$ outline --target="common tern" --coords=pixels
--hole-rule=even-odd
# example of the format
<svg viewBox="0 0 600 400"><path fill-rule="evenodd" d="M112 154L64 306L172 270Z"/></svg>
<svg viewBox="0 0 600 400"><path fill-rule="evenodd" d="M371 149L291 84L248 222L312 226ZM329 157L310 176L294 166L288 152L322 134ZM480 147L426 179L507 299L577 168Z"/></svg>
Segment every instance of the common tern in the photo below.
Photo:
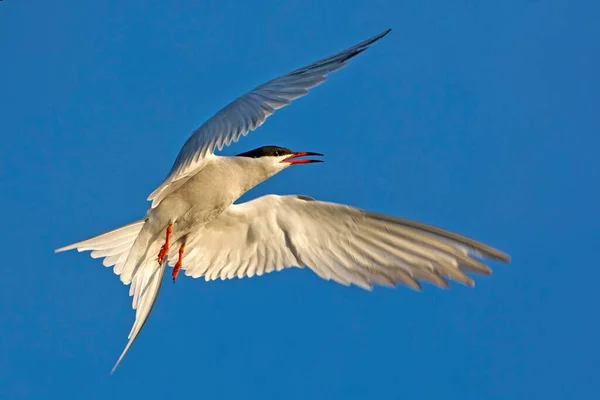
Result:
<svg viewBox="0 0 600 400"><path fill-rule="evenodd" d="M318 153L293 151L283 147L267 146L231 157L219 156L214 153L261 126L269 116L326 80L327 75L345 66L347 62L391 31L387 30L342 52L276 78L253 89L219 111L191 135L182 148L165 180L148 197L151 205L144 218L100 235L60 248L56 252L69 250L90 251L93 258L103 258L104 266L111 266L124 284L129 285L136 316L126 346L111 373L116 369L142 329L156 300L167 264L173 267L172 278L174 282L181 268L189 276L208 280L250 277L291 267L307 267L324 279L368 289L374 284L394 286L399 282L418 291L421 280L446 288L450 279L471 286L475 283L465 272L491 274L491 269L483 263L484 259L510 262L508 255L487 245L440 228L409 220L370 212L348 206L315 200L303 195L289 196L268 195L240 204L233 203L243 194L261 182L291 166L319 162L306 156L322 156Z"/></svg>

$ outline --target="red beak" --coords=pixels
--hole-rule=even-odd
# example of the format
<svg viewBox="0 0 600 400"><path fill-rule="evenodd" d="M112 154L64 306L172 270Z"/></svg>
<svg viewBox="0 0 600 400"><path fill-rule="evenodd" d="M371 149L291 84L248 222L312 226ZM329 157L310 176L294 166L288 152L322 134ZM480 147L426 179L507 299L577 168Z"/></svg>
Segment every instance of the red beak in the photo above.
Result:
<svg viewBox="0 0 600 400"><path fill-rule="evenodd" d="M296 152L291 155L280 162L286 162L292 165L299 164L305 164L323 162L323 160L301 159L295 159L299 157L310 156L324 156L323 154L312 152Z"/></svg>

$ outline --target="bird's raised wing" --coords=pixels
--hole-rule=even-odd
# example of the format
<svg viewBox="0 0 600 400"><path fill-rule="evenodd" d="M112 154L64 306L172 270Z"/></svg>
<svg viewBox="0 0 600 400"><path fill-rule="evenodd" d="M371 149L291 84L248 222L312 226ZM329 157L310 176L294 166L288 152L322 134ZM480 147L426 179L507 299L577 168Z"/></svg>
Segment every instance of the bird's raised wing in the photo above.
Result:
<svg viewBox="0 0 600 400"><path fill-rule="evenodd" d="M328 74L345 66L347 61L367 49L370 45L390 32L389 28L378 35L341 52L276 78L255 88L237 99L219 111L192 134L181 149L167 177L156 190L149 195L148 200L152 201L152 207L156 207L161 200L171 191L166 188L176 181L185 178L197 170L204 158L214 152L215 148L221 149L225 146L238 141L241 135L245 135L261 126L267 118L277 110L289 104L294 100L307 94L310 89L325 81Z"/></svg>
<svg viewBox="0 0 600 400"><path fill-rule="evenodd" d="M392 286L402 283L414 289L420 289L420 281L427 281L442 287L448 287L447 277L473 287L473 281L464 271L489 274L492 270L479 260L486 258L508 262L509 256L486 245L457 234L417 222L369 212L343 205L318 201L302 196L284 196L268 195L240 205L233 205L220 216L190 235L186 247L188 251L182 262L187 275L195 278L203 276L207 280L249 277L293 267L307 266L323 279L335 281L345 285L353 284L369 290L373 284ZM177 259L174 253L170 258Z"/></svg>

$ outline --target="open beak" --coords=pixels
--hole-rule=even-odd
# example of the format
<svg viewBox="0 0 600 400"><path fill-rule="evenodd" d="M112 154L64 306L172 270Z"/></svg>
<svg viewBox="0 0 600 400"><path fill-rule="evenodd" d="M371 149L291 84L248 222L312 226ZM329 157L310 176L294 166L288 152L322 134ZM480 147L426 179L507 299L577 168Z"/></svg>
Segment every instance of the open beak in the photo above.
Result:
<svg viewBox="0 0 600 400"><path fill-rule="evenodd" d="M295 152L290 156L281 161L282 162L286 162L290 164L290 165L301 164L305 164L323 162L323 160L301 159L295 159L299 157L312 156L324 156L323 154L312 152Z"/></svg>

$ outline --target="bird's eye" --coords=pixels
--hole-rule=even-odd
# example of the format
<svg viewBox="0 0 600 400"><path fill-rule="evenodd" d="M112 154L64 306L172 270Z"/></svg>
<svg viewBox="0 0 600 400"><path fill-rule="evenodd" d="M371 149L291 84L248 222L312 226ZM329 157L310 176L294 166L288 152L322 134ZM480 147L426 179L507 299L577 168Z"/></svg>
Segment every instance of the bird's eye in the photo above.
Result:
<svg viewBox="0 0 600 400"><path fill-rule="evenodd" d="M276 151L275 154L275 156L279 156L280 155L279 151Z"/></svg>

